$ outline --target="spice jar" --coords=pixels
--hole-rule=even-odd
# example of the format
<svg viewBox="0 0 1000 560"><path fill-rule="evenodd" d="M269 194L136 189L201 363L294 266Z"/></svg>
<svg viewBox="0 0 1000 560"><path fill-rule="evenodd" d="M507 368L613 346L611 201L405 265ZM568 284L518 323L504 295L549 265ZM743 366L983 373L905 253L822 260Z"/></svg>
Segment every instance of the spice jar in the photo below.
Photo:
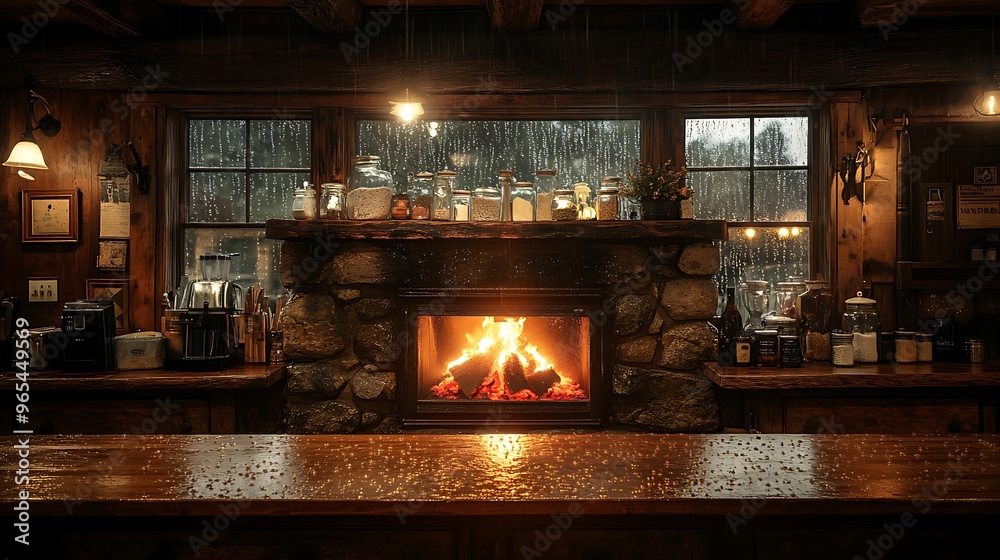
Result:
<svg viewBox="0 0 1000 560"><path fill-rule="evenodd" d="M297 220L311 220L317 218L316 192L312 184L308 182L303 182L303 188L295 189L291 209L292 217Z"/></svg>
<svg viewBox="0 0 1000 560"><path fill-rule="evenodd" d="M854 362L853 333L846 333L838 331L834 331L830 335L831 356L833 365L845 367L853 366Z"/></svg>
<svg viewBox="0 0 1000 560"><path fill-rule="evenodd" d="M554 191L551 208L551 219L554 221L563 221L576 220L578 215L578 210L575 201L574 191L569 189L558 189Z"/></svg>
<svg viewBox="0 0 1000 560"><path fill-rule="evenodd" d="M536 195L534 187L531 182L516 182L511 190L510 201L510 214L513 221L535 221L535 210Z"/></svg>
<svg viewBox="0 0 1000 560"><path fill-rule="evenodd" d="M423 220L430 219L432 215L434 188L434 175L425 171L415 174L409 185L410 211L411 219L416 220Z"/></svg>
<svg viewBox="0 0 1000 560"><path fill-rule="evenodd" d="M917 358L916 333L912 331L898 330L894 334L894 343L895 361L899 363L911 363L915 362Z"/></svg>
<svg viewBox="0 0 1000 560"><path fill-rule="evenodd" d="M549 221L552 219L551 214L553 193L556 189L556 172L553 170L537 170L535 173L535 180L534 184L536 195L536 221Z"/></svg>
<svg viewBox="0 0 1000 560"><path fill-rule="evenodd" d="M983 339L977 338L973 338L965 341L966 358L968 362L975 363L983 362L984 358L984 343Z"/></svg>
<svg viewBox="0 0 1000 560"><path fill-rule="evenodd" d="M496 187L499 193L499 198L501 202L501 214L499 220L506 221L511 221L512 217L510 212L511 198L511 193L516 181L513 171L506 170L502 170L498 172L499 177ZM472 194L475 195L475 190Z"/></svg>
<svg viewBox="0 0 1000 560"><path fill-rule="evenodd" d="M471 191L459 189L452 192L451 199L452 206L451 213L452 211L451 219L455 221L470 221Z"/></svg>
<svg viewBox="0 0 1000 560"><path fill-rule="evenodd" d="M829 331L829 321L833 306L833 296L829 290L829 282L821 281L806 281L807 291L799 297L799 312L805 331L805 347L804 356L809 361L827 361L831 359L831 355Z"/></svg>
<svg viewBox="0 0 1000 560"><path fill-rule="evenodd" d="M878 331L880 323L880 317L876 307L876 301L872 299L861 297L860 292L858 297L851 298L845 301L847 309L843 315L843 330L854 333L853 343L854 351L854 360L858 363L874 363L878 361L879 352L878 339Z"/></svg>
<svg viewBox="0 0 1000 560"><path fill-rule="evenodd" d="M777 367L779 358L778 355L778 331L769 329L757 330L755 336L755 341L757 361L757 366L770 367Z"/></svg>
<svg viewBox="0 0 1000 560"><path fill-rule="evenodd" d="M783 336L779 335L778 339L779 353L779 365L784 368L789 367L801 367L802 357L800 338L796 336Z"/></svg>
<svg viewBox="0 0 1000 560"><path fill-rule="evenodd" d="M895 354L894 332L890 331L882 331L879 335L879 363L892 363L896 361Z"/></svg>
<svg viewBox="0 0 1000 560"><path fill-rule="evenodd" d="M500 191L493 187L481 187L474 190L472 194L471 207L471 220L476 222L487 221L500 221L502 216L502 195Z"/></svg>
<svg viewBox="0 0 1000 560"><path fill-rule="evenodd" d="M931 362L933 359L933 334L920 332L915 334L916 342L916 346L917 362Z"/></svg>
<svg viewBox="0 0 1000 560"><path fill-rule="evenodd" d="M457 187L457 173L450 170L441 170L435 175L434 182L433 208L432 219L437 220L450 220L452 216L452 206L451 199L452 193Z"/></svg>
<svg viewBox="0 0 1000 560"><path fill-rule="evenodd" d="M349 219L358 220L377 220L389 218L391 205L393 180L392 176L389 172L379 168L380 157L369 155L356 157L349 183L350 188L346 196L346 210Z"/></svg>
<svg viewBox="0 0 1000 560"><path fill-rule="evenodd" d="M597 205L597 219L602 221L611 220L618 220L620 212L619 195L619 186L620 178L616 177L604 177L601 182L601 187L598 192Z"/></svg>
<svg viewBox="0 0 1000 560"><path fill-rule="evenodd" d="M346 186L340 183L326 183L321 185L322 191L318 213L318 217L325 219L347 219L345 208L346 208L345 192Z"/></svg>
<svg viewBox="0 0 1000 560"><path fill-rule="evenodd" d="M406 188L397 183L392 199L390 214L391 218L395 220L406 220L410 219L410 200Z"/></svg>

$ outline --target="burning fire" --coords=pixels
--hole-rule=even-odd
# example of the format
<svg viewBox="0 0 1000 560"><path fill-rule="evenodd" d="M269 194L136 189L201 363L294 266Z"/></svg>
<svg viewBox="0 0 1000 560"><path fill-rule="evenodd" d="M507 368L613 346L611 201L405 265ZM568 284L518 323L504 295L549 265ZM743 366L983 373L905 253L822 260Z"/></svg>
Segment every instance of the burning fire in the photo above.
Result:
<svg viewBox="0 0 1000 560"><path fill-rule="evenodd" d="M521 338L526 318L505 318L501 323L488 316L481 323L482 330L478 338L466 333L468 346L462 351L462 355L448 364L444 379L430 390L437 398L450 399L468 398L490 400L572 400L588 398L577 382L558 373L553 365L539 353L537 346L524 342Z"/></svg>

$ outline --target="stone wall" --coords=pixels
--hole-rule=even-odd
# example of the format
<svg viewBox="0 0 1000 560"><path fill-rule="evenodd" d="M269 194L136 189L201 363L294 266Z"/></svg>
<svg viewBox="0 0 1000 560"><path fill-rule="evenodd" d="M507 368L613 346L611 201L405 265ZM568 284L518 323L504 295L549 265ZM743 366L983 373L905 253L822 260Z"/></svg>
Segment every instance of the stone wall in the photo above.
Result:
<svg viewBox="0 0 1000 560"><path fill-rule="evenodd" d="M398 432L396 409L397 360L406 341L397 328L396 295L400 288L599 287L607 294L605 309L610 312L613 344L606 364L611 391L608 415L612 426L659 432L711 432L718 429L718 406L711 382L700 373L700 364L711 357L715 340L706 322L716 311L717 289L712 277L719 269L719 247L713 244L667 245L646 242L594 243L578 241L465 240L352 242L340 244L320 240L283 242L281 260L281 282L296 292L286 307L283 328L286 354L290 362L283 430L292 433Z"/></svg>

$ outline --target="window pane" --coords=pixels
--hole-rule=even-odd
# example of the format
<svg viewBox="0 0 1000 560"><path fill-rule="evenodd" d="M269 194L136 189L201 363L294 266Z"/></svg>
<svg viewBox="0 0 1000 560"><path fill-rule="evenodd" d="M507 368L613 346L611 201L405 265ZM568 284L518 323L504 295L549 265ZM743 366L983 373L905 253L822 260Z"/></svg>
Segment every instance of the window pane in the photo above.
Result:
<svg viewBox="0 0 1000 560"><path fill-rule="evenodd" d="M222 168L229 167L246 167L246 121L227 119L193 119L189 123L188 148L190 167Z"/></svg>
<svg viewBox="0 0 1000 560"><path fill-rule="evenodd" d="M311 123L307 120L251 120L250 137L250 168L306 169L311 166Z"/></svg>
<svg viewBox="0 0 1000 560"><path fill-rule="evenodd" d="M309 181L310 173L253 173L250 177L250 222L263 222L269 219L276 218L291 219L291 204L295 189L300 187L303 181Z"/></svg>
<svg viewBox="0 0 1000 560"><path fill-rule="evenodd" d="M502 169L514 170L517 180L534 181L534 171L545 168L556 169L561 184L583 181L596 187L601 177L607 175L624 176L640 153L639 120L610 121L483 121L425 121L407 124L394 121L358 121L357 153L377 155L383 158L382 167L392 172L397 182L405 182L407 172L434 171L452 169L458 172L460 185L467 189L495 183L497 172Z"/></svg>
<svg viewBox="0 0 1000 560"><path fill-rule="evenodd" d="M687 185L693 188L694 215L695 219L707 219L733 221L750 221L750 171L706 171L704 172L692 172L687 175L686 181Z"/></svg>
<svg viewBox="0 0 1000 560"><path fill-rule="evenodd" d="M198 256L206 253L221 252L240 253L233 259L229 278L246 288L256 281L261 282L266 294L273 297L285 293L280 284L277 265L279 260L280 241L265 239L263 228L186 228L185 233L185 271L192 279L201 278L201 273L198 269Z"/></svg>
<svg viewBox="0 0 1000 560"><path fill-rule="evenodd" d="M723 243L722 252L723 264L721 273L726 286L735 287L741 282L748 280L764 280L772 283L772 294L775 282L786 281L788 276L796 276L809 277L809 228L803 227L798 229L798 234L794 228L781 228L755 227L753 237L748 236L748 228L734 228L729 228L729 240Z"/></svg>
<svg viewBox="0 0 1000 560"><path fill-rule="evenodd" d="M246 192L245 177L242 173L226 172L191 172L189 175L188 222L246 222Z"/></svg>
<svg viewBox="0 0 1000 560"><path fill-rule="evenodd" d="M808 193L807 170L770 170L768 171L756 171L754 175L754 221L808 221Z"/></svg>
<svg viewBox="0 0 1000 560"><path fill-rule="evenodd" d="M689 119L685 120L686 166L690 168L699 167L745 167L750 165L750 118L718 118L716 119Z"/></svg>
<svg viewBox="0 0 1000 560"><path fill-rule="evenodd" d="M808 165L808 138L809 126L807 117L783 117L779 118L758 118L754 120L754 165L794 165L803 166Z"/></svg>

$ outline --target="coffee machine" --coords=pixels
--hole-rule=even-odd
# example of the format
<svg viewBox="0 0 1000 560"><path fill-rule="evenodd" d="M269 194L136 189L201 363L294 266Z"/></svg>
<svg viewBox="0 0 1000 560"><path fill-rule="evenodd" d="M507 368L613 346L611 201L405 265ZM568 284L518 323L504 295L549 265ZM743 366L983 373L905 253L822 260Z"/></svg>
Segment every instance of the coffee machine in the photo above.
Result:
<svg viewBox="0 0 1000 560"><path fill-rule="evenodd" d="M109 300L86 299L67 302L63 305L62 316L62 330L66 337L66 346L62 355L62 366L65 371L107 371L117 369L113 343L116 332L114 304Z"/></svg>
<svg viewBox="0 0 1000 560"><path fill-rule="evenodd" d="M0 372L10 371L13 367L16 333L17 329L17 321L20 316L20 299L15 297L5 297L0 300Z"/></svg>
<svg viewBox="0 0 1000 560"><path fill-rule="evenodd" d="M182 308L171 312L171 323L180 329L183 342L183 357L167 361L170 366L182 370L199 370L222 369L237 362L240 333L237 317L243 306L244 292L242 286L228 279L231 262L236 253L210 253L198 257L202 279L186 285L182 298Z"/></svg>

